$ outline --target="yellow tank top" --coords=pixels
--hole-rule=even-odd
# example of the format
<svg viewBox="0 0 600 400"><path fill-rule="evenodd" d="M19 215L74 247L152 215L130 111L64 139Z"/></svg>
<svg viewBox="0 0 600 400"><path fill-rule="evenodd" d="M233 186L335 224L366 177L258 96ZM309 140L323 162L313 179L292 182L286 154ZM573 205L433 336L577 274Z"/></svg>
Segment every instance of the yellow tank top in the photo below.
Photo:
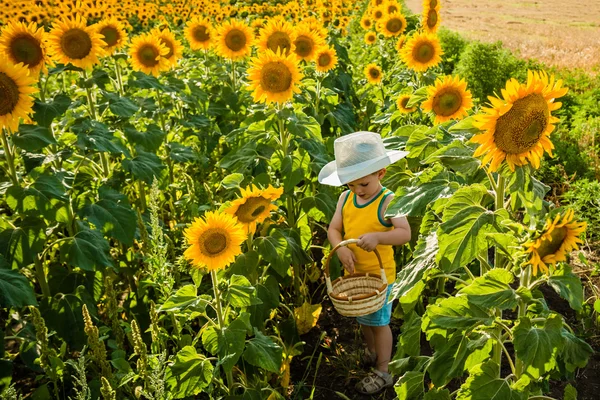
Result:
<svg viewBox="0 0 600 400"><path fill-rule="evenodd" d="M383 187L381 191L365 204L358 205L355 194L349 191L342 207L342 214L344 234L343 239L357 238L363 234L373 232L384 232L394 229L392 224L381 218L383 205L385 200L392 192ZM356 256L355 271L365 273L367 272L379 275L380 271L378 260L374 252L368 252L355 245L349 246ZM392 245L378 245L377 249L380 254L386 274L388 285L395 281L396 269Z"/></svg>

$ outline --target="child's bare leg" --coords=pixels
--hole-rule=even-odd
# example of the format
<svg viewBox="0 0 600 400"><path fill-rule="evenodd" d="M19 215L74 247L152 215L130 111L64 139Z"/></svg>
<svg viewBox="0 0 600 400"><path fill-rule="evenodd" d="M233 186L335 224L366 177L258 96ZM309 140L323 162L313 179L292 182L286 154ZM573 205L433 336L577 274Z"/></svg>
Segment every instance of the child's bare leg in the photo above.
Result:
<svg viewBox="0 0 600 400"><path fill-rule="evenodd" d="M361 327L365 342L367 344L367 348L371 354L375 354L377 353L376 349L374 332L373 331L373 327L361 324Z"/></svg>
<svg viewBox="0 0 600 400"><path fill-rule="evenodd" d="M377 369L382 372L388 372L388 367L391 357L393 345L393 337L389 325L384 325L386 326L369 327L373 335L375 349L377 356Z"/></svg>

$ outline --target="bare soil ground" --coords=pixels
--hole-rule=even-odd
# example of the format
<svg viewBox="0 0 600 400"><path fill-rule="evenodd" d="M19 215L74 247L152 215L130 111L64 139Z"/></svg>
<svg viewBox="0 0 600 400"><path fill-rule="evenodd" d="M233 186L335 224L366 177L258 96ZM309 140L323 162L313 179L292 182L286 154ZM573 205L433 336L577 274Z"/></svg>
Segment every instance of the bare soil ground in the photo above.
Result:
<svg viewBox="0 0 600 400"><path fill-rule="evenodd" d="M451 30L456 31L469 38L489 42L502 41L505 46L523 58L534 58L560 68L581 68L589 72L600 73L600 1L596 0L465 0L441 0L441 24ZM405 0L406 5L415 13L422 13L422 0Z"/></svg>

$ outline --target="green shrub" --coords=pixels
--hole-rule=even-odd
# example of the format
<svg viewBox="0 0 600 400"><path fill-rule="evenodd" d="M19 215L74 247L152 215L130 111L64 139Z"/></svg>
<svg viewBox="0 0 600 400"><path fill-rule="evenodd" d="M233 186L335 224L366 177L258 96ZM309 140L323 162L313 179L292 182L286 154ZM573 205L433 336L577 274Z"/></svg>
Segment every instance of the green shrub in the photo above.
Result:
<svg viewBox="0 0 600 400"><path fill-rule="evenodd" d="M564 193L562 197L562 203L571 207L575 210L577 219L582 220L587 222L587 238L592 242L600 241L600 183L596 180L581 179L572 183L570 190Z"/></svg>
<svg viewBox="0 0 600 400"><path fill-rule="evenodd" d="M502 42L499 41L494 43L471 42L464 50L456 67L454 72L466 79L473 96L481 102L485 102L488 96L500 93L500 89L505 87L506 81L511 78L514 78L525 83L528 69L537 70L544 69L542 64L534 60L522 60L517 58L509 51L502 47Z"/></svg>
<svg viewBox="0 0 600 400"><path fill-rule="evenodd" d="M442 69L444 74L452 74L462 54L468 43L460 34L442 27L439 31L438 34L443 52L442 59Z"/></svg>

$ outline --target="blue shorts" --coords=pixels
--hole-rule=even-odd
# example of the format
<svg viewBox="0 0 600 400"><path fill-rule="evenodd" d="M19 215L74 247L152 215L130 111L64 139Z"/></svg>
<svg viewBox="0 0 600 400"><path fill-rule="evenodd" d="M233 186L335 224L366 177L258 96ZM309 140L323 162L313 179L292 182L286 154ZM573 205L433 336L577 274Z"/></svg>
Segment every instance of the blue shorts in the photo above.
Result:
<svg viewBox="0 0 600 400"><path fill-rule="evenodd" d="M372 326L376 327L389 325L391 319L392 309L392 302L387 301L391 293L392 285L388 285L386 299L386 301L383 306L379 310L367 315L359 317L356 317L357 322L362 325L368 326Z"/></svg>

